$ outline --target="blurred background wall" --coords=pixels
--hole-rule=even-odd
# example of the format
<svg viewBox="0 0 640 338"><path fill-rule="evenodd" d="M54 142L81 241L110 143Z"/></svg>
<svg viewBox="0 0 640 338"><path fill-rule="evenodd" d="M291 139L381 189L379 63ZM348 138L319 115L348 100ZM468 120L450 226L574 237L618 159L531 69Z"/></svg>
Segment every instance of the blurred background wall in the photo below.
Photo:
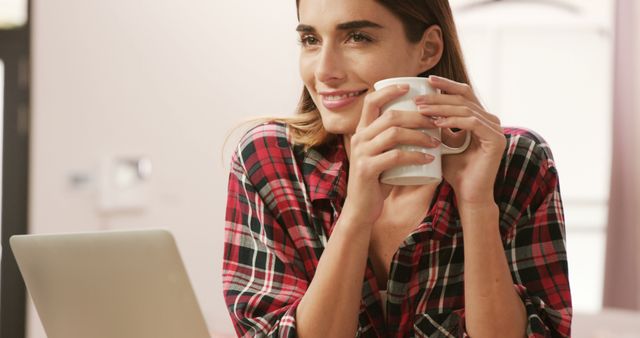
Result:
<svg viewBox="0 0 640 338"><path fill-rule="evenodd" d="M173 231L211 331L230 334L233 330L221 295L221 266L228 159L238 134L232 134L226 148L223 141L231 130L245 119L260 115L290 115L295 108L301 86L298 74L294 1L187 1L151 0L126 1L32 0L32 115L29 232L39 233L159 227ZM474 85L489 111L501 117L505 125L529 127L540 133L550 144L556 157L565 204L571 281L575 312L596 313L601 310L612 143L614 7L613 0L501 1L451 0ZM151 175L132 185L129 175L113 169L114 164L145 158L152 165ZM28 316L28 338L45 337L35 311L31 306ZM105 188L105 182L115 182L115 187Z"/></svg>
<svg viewBox="0 0 640 338"><path fill-rule="evenodd" d="M296 14L291 2L279 1L233 1L113 0L109 1L35 0L33 6L32 154L30 232L37 233L158 227L170 229L174 234L210 329L217 332L233 332L222 296L221 269L228 158L223 156L223 142L228 132L245 118L261 114L289 114L294 109L300 89L297 73ZM99 202L105 192L99 188L103 173L100 169L109 158L148 158L153 168L140 199L130 209L126 203L119 208L101 208ZM29 337L44 337L35 311L29 311ZM127 199L128 190L116 191L106 198Z"/></svg>

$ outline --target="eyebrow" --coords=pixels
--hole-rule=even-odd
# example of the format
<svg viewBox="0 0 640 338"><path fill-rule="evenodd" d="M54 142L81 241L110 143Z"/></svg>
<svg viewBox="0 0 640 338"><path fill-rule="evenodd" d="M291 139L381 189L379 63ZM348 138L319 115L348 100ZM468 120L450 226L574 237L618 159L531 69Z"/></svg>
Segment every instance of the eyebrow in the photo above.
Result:
<svg viewBox="0 0 640 338"><path fill-rule="evenodd" d="M379 29L384 27L376 23L366 20L356 20L358 21L353 21L342 23L336 25L336 29L341 30L348 30L366 28L375 28ZM296 27L296 31L308 33L317 31L314 27L309 25L300 24Z"/></svg>

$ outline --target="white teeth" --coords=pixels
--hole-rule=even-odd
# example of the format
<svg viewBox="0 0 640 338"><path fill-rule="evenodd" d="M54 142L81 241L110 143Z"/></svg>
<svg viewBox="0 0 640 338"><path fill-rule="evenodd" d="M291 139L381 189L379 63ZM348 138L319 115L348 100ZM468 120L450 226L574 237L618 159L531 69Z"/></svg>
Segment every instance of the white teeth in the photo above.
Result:
<svg viewBox="0 0 640 338"><path fill-rule="evenodd" d="M334 101L344 99L348 97L353 97L357 96L362 92L354 92L350 93L341 95L331 95L325 96L326 99L332 101Z"/></svg>

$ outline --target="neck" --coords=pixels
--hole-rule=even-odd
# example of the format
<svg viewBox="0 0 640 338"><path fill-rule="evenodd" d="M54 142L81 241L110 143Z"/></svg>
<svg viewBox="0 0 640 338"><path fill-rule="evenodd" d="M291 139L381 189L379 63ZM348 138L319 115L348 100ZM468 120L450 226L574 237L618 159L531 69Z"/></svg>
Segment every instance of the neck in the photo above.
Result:
<svg viewBox="0 0 640 338"><path fill-rule="evenodd" d="M342 135L343 139L343 142L345 150L346 150L347 158L350 159L350 140L352 136L352 134L344 134Z"/></svg>

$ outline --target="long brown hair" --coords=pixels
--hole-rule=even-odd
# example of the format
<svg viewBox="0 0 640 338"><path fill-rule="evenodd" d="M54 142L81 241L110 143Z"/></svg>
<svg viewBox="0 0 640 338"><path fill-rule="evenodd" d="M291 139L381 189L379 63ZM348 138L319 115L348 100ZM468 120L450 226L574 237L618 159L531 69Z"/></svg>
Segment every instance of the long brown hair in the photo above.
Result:
<svg viewBox="0 0 640 338"><path fill-rule="evenodd" d="M438 64L426 72L418 75L423 78L432 75L436 75L448 78L458 82L470 84L459 41L451 9L448 0L375 0L393 13L403 24L405 35L409 42L416 43L420 41L425 30L432 25L436 25L440 27L443 33L443 43L444 47L443 54ZM320 114L307 89L304 86L295 115L291 117L271 119L288 125L293 142L303 145L307 148L323 144L335 136L327 132L323 126ZM296 6L298 9L300 0L296 0Z"/></svg>

